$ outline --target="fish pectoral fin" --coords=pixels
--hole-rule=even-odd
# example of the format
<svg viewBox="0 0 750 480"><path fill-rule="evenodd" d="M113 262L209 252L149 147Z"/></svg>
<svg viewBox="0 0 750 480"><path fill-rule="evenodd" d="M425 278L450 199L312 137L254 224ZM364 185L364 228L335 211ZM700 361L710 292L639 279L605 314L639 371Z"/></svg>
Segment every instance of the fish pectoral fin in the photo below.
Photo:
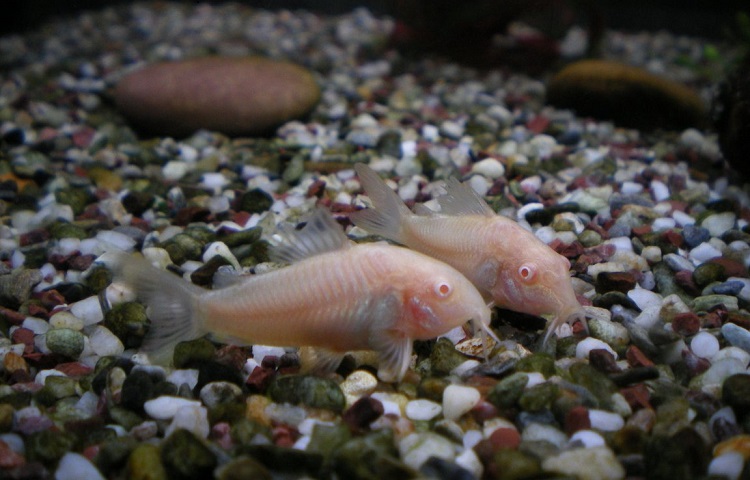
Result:
<svg viewBox="0 0 750 480"><path fill-rule="evenodd" d="M394 330L390 329L379 332L377 335L372 335L370 340L371 346L378 354L379 358L379 362L378 375L379 379L385 382L393 382L398 381L403 377L411 362L413 343L410 337Z"/></svg>
<svg viewBox="0 0 750 480"><path fill-rule="evenodd" d="M489 259L481 264L476 271L475 277L477 285L482 289L488 291L492 290L496 286L500 265L495 259Z"/></svg>
<svg viewBox="0 0 750 480"><path fill-rule="evenodd" d="M301 368L302 373L330 373L335 371L339 366L345 355L345 353L335 351L320 347L314 347L307 346L299 348L299 352Z"/></svg>

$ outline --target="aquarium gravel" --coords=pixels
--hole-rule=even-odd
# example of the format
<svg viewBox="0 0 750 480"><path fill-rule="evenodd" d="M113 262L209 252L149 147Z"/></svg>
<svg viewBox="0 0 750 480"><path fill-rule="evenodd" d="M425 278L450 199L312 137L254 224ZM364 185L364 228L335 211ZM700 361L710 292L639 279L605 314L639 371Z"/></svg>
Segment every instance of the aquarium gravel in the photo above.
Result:
<svg viewBox="0 0 750 480"><path fill-rule="evenodd" d="M0 478L179 478L502 479L741 478L750 452L750 277L749 200L740 180L725 169L714 133L700 129L648 132L582 117L544 104L545 80L499 68L480 71L429 56L409 59L387 44L395 21L360 9L341 16L161 2L111 8L57 20L32 33L0 37L0 424ZM328 208L356 241L376 240L347 221L349 212L368 205L352 167L362 161L387 177L404 201L434 207L446 178L459 177L484 197L496 212L516 219L571 262L572 282L588 317L588 335L580 323L559 327L554 341L540 348L546 319L496 309L492 326L501 340L484 359L480 344L457 329L437 340L416 342L413 366L401 383L379 383L371 355L350 355L332 375L302 375L297 351L273 346L231 346L200 338L177 346L171 368L154 365L135 353L149 327L148 312L97 260L107 250L142 252L150 261L207 288L218 288L238 274L260 274L277 266L268 262L268 237L279 222L300 222L317 204ZM269 136L230 137L203 129L186 138L141 136L114 107L110 88L139 64L217 54L238 57L254 54L295 62L313 71L322 100L308 117L285 123ZM724 45L665 33L606 32L601 54L695 86L707 103L734 53ZM571 34L565 52L584 52Z"/></svg>

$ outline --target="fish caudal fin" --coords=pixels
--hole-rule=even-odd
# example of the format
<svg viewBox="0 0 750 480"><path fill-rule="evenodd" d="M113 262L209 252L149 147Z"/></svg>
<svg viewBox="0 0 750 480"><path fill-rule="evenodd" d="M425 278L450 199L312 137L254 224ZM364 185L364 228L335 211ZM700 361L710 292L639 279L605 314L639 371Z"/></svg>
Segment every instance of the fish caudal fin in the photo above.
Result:
<svg viewBox="0 0 750 480"><path fill-rule="evenodd" d="M350 216L351 221L359 227L369 232L394 241L399 242L401 237L401 225L403 217L411 215L410 211L401 199L379 176L376 172L366 165L358 163L355 168L363 189L373 204L373 208L357 211Z"/></svg>
<svg viewBox="0 0 750 480"><path fill-rule="evenodd" d="M140 349L141 352L147 354L150 361L157 364L170 364L174 348L177 343L201 337L207 333L198 306L198 302L204 290L166 271L155 268L144 257L121 253L107 253L101 260L114 274L114 278L134 289L139 301L147 306L146 312L151 324Z"/></svg>

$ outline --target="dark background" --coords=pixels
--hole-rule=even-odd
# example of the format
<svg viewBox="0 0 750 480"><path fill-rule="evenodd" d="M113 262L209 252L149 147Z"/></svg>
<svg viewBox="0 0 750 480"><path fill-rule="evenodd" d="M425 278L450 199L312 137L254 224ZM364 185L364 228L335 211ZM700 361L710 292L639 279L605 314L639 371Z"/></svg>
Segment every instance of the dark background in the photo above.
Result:
<svg viewBox="0 0 750 480"><path fill-rule="evenodd" d="M721 38L723 30L732 23L737 12L743 10L750 13L750 2L745 0L600 0L596 1L604 17L607 27L628 31L665 29L673 32L712 38ZM0 8L0 34L19 33L37 28L44 22L56 17L73 15L82 10L98 9L108 5L131 3L123 0L5 0ZM376 13L391 13L393 1L387 0L240 0L237 2L263 8L305 9L325 13L344 13L358 6L366 6ZM221 3L213 0L206 3ZM406 2L415 0L400 0Z"/></svg>

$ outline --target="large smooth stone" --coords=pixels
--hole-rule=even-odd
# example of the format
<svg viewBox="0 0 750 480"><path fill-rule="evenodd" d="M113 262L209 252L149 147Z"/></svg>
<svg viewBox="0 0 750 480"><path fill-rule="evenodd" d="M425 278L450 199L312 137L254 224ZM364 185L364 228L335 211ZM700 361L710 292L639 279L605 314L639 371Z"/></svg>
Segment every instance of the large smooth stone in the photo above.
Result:
<svg viewBox="0 0 750 480"><path fill-rule="evenodd" d="M708 120L707 107L697 93L685 85L653 74L643 69L613 61L601 60L583 60L567 66L551 78L547 87L547 102L557 107L573 109L578 115L592 117L603 120L612 120L623 126L644 129L679 129L704 126Z"/></svg>
<svg viewBox="0 0 750 480"><path fill-rule="evenodd" d="M298 118L311 110L320 99L320 90L311 72L295 64L270 60L258 57L237 58L206 57L174 62L168 62L150 65L125 76L117 84L113 93L116 106L134 125L150 133L163 135L186 136L201 128L219 131L230 135L261 134L287 121Z"/></svg>

